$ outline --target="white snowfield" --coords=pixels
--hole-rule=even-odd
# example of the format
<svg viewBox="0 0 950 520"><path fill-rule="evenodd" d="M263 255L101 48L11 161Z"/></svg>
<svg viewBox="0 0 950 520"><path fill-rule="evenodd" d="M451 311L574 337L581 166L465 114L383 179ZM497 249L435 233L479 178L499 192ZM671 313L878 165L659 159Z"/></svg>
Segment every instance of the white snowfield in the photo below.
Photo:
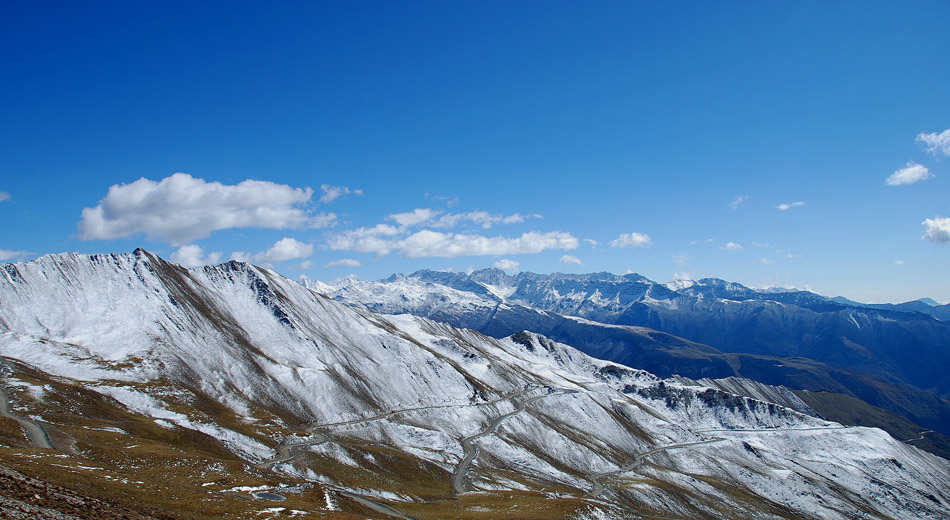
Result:
<svg viewBox="0 0 950 520"><path fill-rule="evenodd" d="M507 489L541 489L547 484L564 484L590 500L595 518L625 509L649 509L653 515L673 517L731 516L742 518L950 518L950 462L897 441L879 429L840 426L778 406L703 387L689 386L588 356L572 348L526 332L501 340L409 315L378 315L339 303L271 271L235 262L190 271L139 250L122 255L54 255L0 267L0 354L54 375L75 380L115 399L137 413L215 437L248 462L326 482L318 467L295 466L292 449L277 450L283 439L250 438L214 423L214 418L199 413L171 412L165 402L176 394L147 394L122 383L172 381L182 395L195 388L234 410L251 424L259 420L251 410L278 408L313 426L311 434L326 437L293 449L309 449L359 465L331 439L345 437L384 444L440 467L461 492ZM444 305L477 305L446 292ZM431 297L430 292L408 293L405 298ZM458 470L467 453L472 463Z"/></svg>

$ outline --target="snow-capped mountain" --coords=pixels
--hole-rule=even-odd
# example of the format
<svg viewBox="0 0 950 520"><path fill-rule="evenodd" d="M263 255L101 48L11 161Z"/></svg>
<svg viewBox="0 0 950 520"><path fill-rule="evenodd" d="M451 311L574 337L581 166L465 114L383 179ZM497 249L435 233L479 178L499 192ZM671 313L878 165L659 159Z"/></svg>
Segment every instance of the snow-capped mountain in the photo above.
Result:
<svg viewBox="0 0 950 520"><path fill-rule="evenodd" d="M580 349L593 356L645 369L662 376L678 374L695 379L739 376L791 388L845 394L897 414L927 428L950 434L950 404L946 399L950 370L950 324L926 314L848 305L808 291L761 291L718 279L701 279L688 284L659 284L637 274L619 276L607 273L580 275L519 273L511 276L496 268L468 273L421 271L374 282L350 279L338 286L316 288L334 298L379 313L411 313L501 338L526 328Z"/></svg>
<svg viewBox="0 0 950 520"><path fill-rule="evenodd" d="M252 474L273 473L322 486L326 497L293 510L322 517L350 518L363 507L391 516L426 518L504 516L528 506L528 517L603 518L654 516L685 518L944 518L950 515L950 462L896 440L879 429L841 426L785 407L591 358L575 349L529 331L498 339L412 315L382 315L344 305L268 270L236 262L189 271L141 250L122 255L49 255L30 262L3 265L0 283L0 346L5 384L28 389L17 413L52 431L53 444L72 445L55 459L60 466L99 453L83 431L115 435L116 426L73 424L49 410L70 391L83 397L69 402L71 416L93 421L109 403L123 407L140 429L122 432L146 431L143 420L192 439L208 438L223 449L211 467L226 467L229 455L245 462L234 470ZM216 491L219 479L195 485L195 494L216 492L215 501L239 488ZM439 303L461 312L475 305L461 293ZM500 278L477 297L497 296L511 289ZM372 286L351 285L351 296L359 289L368 304L377 296ZM438 304L428 292L404 295ZM142 441L166 438L150 432Z"/></svg>

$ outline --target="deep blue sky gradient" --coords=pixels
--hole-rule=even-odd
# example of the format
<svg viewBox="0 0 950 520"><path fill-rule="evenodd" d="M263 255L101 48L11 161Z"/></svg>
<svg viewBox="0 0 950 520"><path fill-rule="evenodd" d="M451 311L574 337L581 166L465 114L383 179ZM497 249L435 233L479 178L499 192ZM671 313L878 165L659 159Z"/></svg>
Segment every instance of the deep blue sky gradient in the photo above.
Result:
<svg viewBox="0 0 950 520"><path fill-rule="evenodd" d="M112 240L79 240L77 228L82 209L95 206L112 185L167 177L177 171L229 185L253 178L298 187L347 186L365 192L318 208L341 216L332 230L224 230L196 242L208 251L262 251L286 235L316 245L312 269L294 270L291 262L276 266L280 272L328 280L351 272L371 279L422 268L488 268L501 258L490 256L410 259L326 249L327 234L385 222L386 215L420 208L543 215L520 224L455 231L493 236L562 230L600 245L506 257L533 271L635 271L663 282L678 273L726 278L752 285L792 285L864 300L950 299L950 248L921 239L923 219L950 216L949 160L928 156L914 141L916 134L950 128L950 4L943 2L478 2L285 2L275 6L249 2L77 3L7 2L0 9L0 190L11 196L0 204L0 249L24 252L17 259L58 251L109 252L144 246L168 257L176 247L140 235ZM886 186L884 179L911 159L928 167L935 178L905 186ZM651 235L647 248L611 248L610 241L630 231ZM359 259L363 266L325 269L320 266L340 258ZM433 196L458 197L459 205L449 209ZM584 265L560 264L562 254L577 256ZM780 212L775 205L799 201L806 205ZM728 204L739 194L749 198L734 210ZM720 249L727 241L743 245L739 252Z"/></svg>

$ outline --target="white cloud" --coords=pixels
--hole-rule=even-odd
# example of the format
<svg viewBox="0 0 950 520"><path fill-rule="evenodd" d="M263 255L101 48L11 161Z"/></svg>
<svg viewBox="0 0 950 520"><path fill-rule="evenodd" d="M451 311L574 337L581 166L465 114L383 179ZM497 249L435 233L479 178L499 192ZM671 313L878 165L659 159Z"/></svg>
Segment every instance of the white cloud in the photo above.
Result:
<svg viewBox="0 0 950 520"><path fill-rule="evenodd" d="M679 253L671 256L675 264L680 267L684 267L688 262L688 255L683 253Z"/></svg>
<svg viewBox="0 0 950 520"><path fill-rule="evenodd" d="M10 199L11 197L9 193L4 191L0 191L0 202L2 202Z"/></svg>
<svg viewBox="0 0 950 520"><path fill-rule="evenodd" d="M297 266L296 265L296 269L301 270L306 270L311 268L314 264L314 262L310 260L306 260L302 262Z"/></svg>
<svg viewBox="0 0 950 520"><path fill-rule="evenodd" d="M222 254L221 252L211 252L205 257L203 247L194 244L182 246L172 253L170 258L172 262L187 268L204 267L202 266L216 264L220 262Z"/></svg>
<svg viewBox="0 0 950 520"><path fill-rule="evenodd" d="M502 259L495 262L494 267L502 270L509 274L513 274L519 271L519 267L520 263L516 261L508 259Z"/></svg>
<svg viewBox="0 0 950 520"><path fill-rule="evenodd" d="M331 261L323 266L324 268L328 268L340 266L353 267L357 267L363 265L358 260L352 259L341 259L339 260Z"/></svg>
<svg viewBox="0 0 950 520"><path fill-rule="evenodd" d="M761 263L766 265L774 263L774 260L771 259L767 257L760 257L758 261Z"/></svg>
<svg viewBox="0 0 950 520"><path fill-rule="evenodd" d="M893 263L897 266L902 266L906 264L906 263L904 260L900 259L898 260L897 260Z"/></svg>
<svg viewBox="0 0 950 520"><path fill-rule="evenodd" d="M402 255L408 258L435 257L453 258L463 256L528 254L536 254L548 249L576 249L578 240L567 232L551 232L545 233L529 232L515 238L446 233L427 230L421 230L400 241L396 247Z"/></svg>
<svg viewBox="0 0 950 520"><path fill-rule="evenodd" d="M915 139L923 148L926 152L931 154L935 157L941 155L950 156L950 128L939 133L919 133Z"/></svg>
<svg viewBox="0 0 950 520"><path fill-rule="evenodd" d="M395 246L398 241L394 237L402 233L401 229L385 224L379 224L371 228L363 227L334 235L328 238L328 246L335 250L345 250L366 253L375 253L381 256L388 254Z"/></svg>
<svg viewBox="0 0 950 520"><path fill-rule="evenodd" d="M923 238L940 244L950 243L950 218L940 218L936 217L933 219L926 219L922 224L924 225L925 231Z"/></svg>
<svg viewBox="0 0 950 520"><path fill-rule="evenodd" d="M535 214L525 216L517 213L509 215L493 214L483 211L475 211L464 213L448 213L443 215L442 211L425 208L418 208L410 212L388 215L387 220L395 221L399 226L408 227L424 224L431 227L440 228L452 228L466 222L470 222L487 230L497 224L508 224L524 222L528 218L542 218Z"/></svg>
<svg viewBox="0 0 950 520"><path fill-rule="evenodd" d="M582 261L578 257L571 255L563 255L560 259L560 263L565 265L570 264L582 265Z"/></svg>
<svg viewBox="0 0 950 520"><path fill-rule="evenodd" d="M791 208L804 206L806 204L802 201L798 201L793 203L783 203L774 207L782 211L786 211Z"/></svg>
<svg viewBox="0 0 950 520"><path fill-rule="evenodd" d="M305 226L311 223L311 217L299 206L309 201L313 192L310 188L296 188L266 181L246 180L236 185L225 185L218 182L208 182L184 173L177 173L158 182L142 178L130 184L118 184L110 187L106 196L94 208L84 208L79 226L81 240L120 238L144 231L149 238L162 238L177 246L208 236L214 231L233 228L254 227L281 229Z"/></svg>
<svg viewBox="0 0 950 520"><path fill-rule="evenodd" d="M736 210L741 204L750 198L747 196L741 195L737 195L729 205L732 210Z"/></svg>
<svg viewBox="0 0 950 520"><path fill-rule="evenodd" d="M319 229L331 227L336 224L337 216L335 213L329 212L331 213L320 213L312 216L308 227L315 229Z"/></svg>
<svg viewBox="0 0 950 520"><path fill-rule="evenodd" d="M734 242L729 242L719 248L723 250L734 251L741 250L742 248L743 247L739 244Z"/></svg>
<svg viewBox="0 0 950 520"><path fill-rule="evenodd" d="M0 261L7 261L25 257L33 255L33 253L26 251L19 251L0 249Z"/></svg>
<svg viewBox="0 0 950 520"><path fill-rule="evenodd" d="M436 257L452 258L464 256L534 254L550 249L575 249L579 241L569 233L559 231L546 233L530 232L514 238L500 236L494 237L467 234L445 233L424 229L407 236L404 229L384 224L380 224L372 228L359 228L331 236L327 240L327 246L334 250L345 250L366 253L375 253L381 257L395 251L402 256L409 258Z"/></svg>
<svg viewBox="0 0 950 520"><path fill-rule="evenodd" d="M925 166L918 164L913 161L909 161L905 166L897 170L886 179L886 184L894 186L911 184L934 177L933 175Z"/></svg>
<svg viewBox="0 0 950 520"><path fill-rule="evenodd" d="M450 197L446 196L430 195L427 191L424 196L426 200L433 200L443 202L446 206L450 208L456 206L460 201L459 197Z"/></svg>
<svg viewBox="0 0 950 520"><path fill-rule="evenodd" d="M599 241L598 243L596 240L584 238L583 241L591 245L591 247L596 248L597 245L599 245Z"/></svg>
<svg viewBox="0 0 950 520"><path fill-rule="evenodd" d="M344 197L350 194L358 195L359 196L363 195L363 191L360 189L351 190L350 188L343 186L333 186L325 184L321 185L321 187L323 194L320 198L320 202L326 204L331 202L341 197Z"/></svg>
<svg viewBox="0 0 950 520"><path fill-rule="evenodd" d="M313 254L314 246L311 244L307 244L290 237L286 237L277 241L271 248L253 255L245 252L233 252L230 259L245 262L249 262L266 267L271 267L275 264L289 260L302 259L309 257Z"/></svg>
<svg viewBox="0 0 950 520"><path fill-rule="evenodd" d="M645 247L651 245L651 237L645 234L634 232L632 233L628 233L622 234L616 239L612 241L610 245L613 247Z"/></svg>
<svg viewBox="0 0 950 520"><path fill-rule="evenodd" d="M401 226L413 226L427 221L434 217L439 212L426 208L417 208L411 212L407 212L389 215L386 220L392 220Z"/></svg>

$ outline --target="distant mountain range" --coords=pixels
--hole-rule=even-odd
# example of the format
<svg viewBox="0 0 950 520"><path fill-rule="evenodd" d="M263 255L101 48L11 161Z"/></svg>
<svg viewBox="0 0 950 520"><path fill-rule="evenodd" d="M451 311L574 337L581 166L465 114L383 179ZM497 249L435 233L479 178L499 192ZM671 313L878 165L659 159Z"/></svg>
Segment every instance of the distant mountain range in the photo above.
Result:
<svg viewBox="0 0 950 520"><path fill-rule="evenodd" d="M639 326L600 323L516 303L522 289L495 271L451 281L457 288L425 280L442 275L425 273L378 283L350 281L334 291L348 306L265 269L234 261L201 269L184 269L143 250L117 255L53 255L0 267L0 467L17 478L17 497L0 497L0 511L33 511L37 517L62 518L52 514L89 497L112 518L263 518L312 515L322 518L553 518L595 520L644 517L707 518L934 518L950 516L950 463L875 428L846 426L822 419L809 396L739 378L692 380L668 378L593 357L535 332L519 331L497 339L420 316L376 314L363 308L422 309L500 331L517 323L542 326L623 350L645 349L664 362L696 366L759 359L772 364L777 358L749 355L730 358L713 348ZM626 286L598 275L564 284L527 283L523 291L560 310L588 308L622 316L627 295L652 303L659 286L634 297L642 284ZM683 294L668 301L719 300ZM585 284L598 285L579 298Z"/></svg>
<svg viewBox="0 0 950 520"><path fill-rule="evenodd" d="M800 390L831 392L856 397L874 406L899 414L920 426L950 435L950 323L941 320L948 307L924 300L893 305L866 305L804 291L762 291L714 278L676 284L661 284L636 274L619 276L608 273L542 275L524 272L512 276L496 268L464 273L425 270L378 281L343 280L334 286L302 281L336 299L377 312L424 316L500 338L522 330L531 330L574 346L595 357L641 368L665 377L676 374L697 379L737 376ZM941 452L950 454L950 443Z"/></svg>

